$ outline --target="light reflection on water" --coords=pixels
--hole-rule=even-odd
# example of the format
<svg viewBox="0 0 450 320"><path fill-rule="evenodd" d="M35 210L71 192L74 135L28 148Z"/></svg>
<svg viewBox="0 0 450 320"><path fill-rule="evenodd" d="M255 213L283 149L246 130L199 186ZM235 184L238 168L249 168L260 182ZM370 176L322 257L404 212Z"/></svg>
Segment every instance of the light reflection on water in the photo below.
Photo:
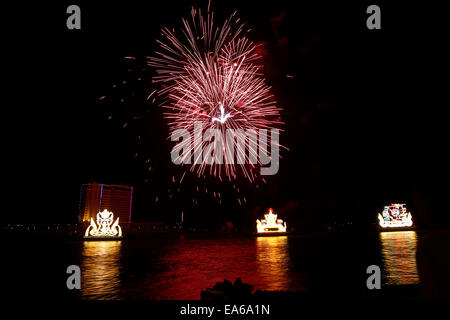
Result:
<svg viewBox="0 0 450 320"><path fill-rule="evenodd" d="M258 237L256 242L257 250L257 256L256 254L258 272L260 273L263 280L266 285L265 290L281 290L289 288L290 280L288 276L288 272L290 264L288 250L288 236L277 236L275 237Z"/></svg>
<svg viewBox="0 0 450 320"><path fill-rule="evenodd" d="M121 252L121 241L86 241L83 243L81 268L82 276L82 283L81 294L83 298L108 299L113 299L118 298L120 287L119 268Z"/></svg>
<svg viewBox="0 0 450 320"><path fill-rule="evenodd" d="M233 281L240 276L245 283L252 284L255 289L274 290L302 289L299 283L295 284L288 272L290 263L288 248L288 239L285 235L281 237L264 237L240 239L210 239L206 240L194 239L182 239L167 243L137 243L114 241L96 241L84 242L82 252L82 287L81 294L83 299L199 299L201 291L225 279Z"/></svg>
<svg viewBox="0 0 450 320"><path fill-rule="evenodd" d="M287 243L287 237L269 237L265 238L215 239L184 239L173 243L152 260L151 264L155 267L154 272L146 272L142 277L139 289L130 290L129 284L124 284L123 290L133 295L129 298L170 299L199 299L201 291L225 279L232 281L239 277L246 283L253 285L255 289L275 290L288 289L293 286L292 281L288 276L289 261Z"/></svg>
<svg viewBox="0 0 450 320"><path fill-rule="evenodd" d="M399 231L397 232L380 232L380 238L382 247L381 249L385 275L385 283L389 285L394 285L419 284L419 279L416 262L417 235L415 231Z"/></svg>
<svg viewBox="0 0 450 320"><path fill-rule="evenodd" d="M389 285L418 284L419 280L415 259L417 236L413 230L400 232L381 232L379 235L381 247L377 246L361 255L345 254L360 247L353 241L348 242L345 238L296 237L280 236L276 237L185 239L163 239L148 241L85 241L81 247L82 288L80 293L83 299L199 299L201 291L225 279L233 281L240 276L243 282L253 285L255 289L304 291L315 285L326 291L329 285L341 285L331 276L327 278L327 264L338 262L339 272L343 272L342 278L351 283L359 283L358 272L367 266L366 262L381 254L384 283ZM374 238L368 238L369 243L373 243ZM342 252L341 248L351 248Z"/></svg>

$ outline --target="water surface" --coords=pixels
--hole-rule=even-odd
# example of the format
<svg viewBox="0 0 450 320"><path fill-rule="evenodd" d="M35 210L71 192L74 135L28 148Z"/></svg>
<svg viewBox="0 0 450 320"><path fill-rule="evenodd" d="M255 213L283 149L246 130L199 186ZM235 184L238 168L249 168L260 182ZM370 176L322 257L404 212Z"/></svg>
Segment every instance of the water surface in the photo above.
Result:
<svg viewBox="0 0 450 320"><path fill-rule="evenodd" d="M415 260L417 236L413 230L401 232L382 232L376 237L331 236L327 235L304 237L293 236L190 239L167 239L111 241L79 242L80 248L72 248L74 255L79 254L80 264L82 271L82 284L81 297L85 299L199 299L201 291L225 279L233 280L239 277L246 283L252 284L256 289L269 290L311 290L337 292L344 290L361 290L365 284L367 265L378 264L382 268L384 285L417 284L419 280Z"/></svg>

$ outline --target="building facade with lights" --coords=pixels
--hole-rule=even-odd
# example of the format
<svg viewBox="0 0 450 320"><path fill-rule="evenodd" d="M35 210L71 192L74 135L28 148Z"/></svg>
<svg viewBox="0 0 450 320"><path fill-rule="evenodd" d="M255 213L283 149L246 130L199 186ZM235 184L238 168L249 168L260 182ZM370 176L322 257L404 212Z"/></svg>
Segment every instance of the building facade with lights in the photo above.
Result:
<svg viewBox="0 0 450 320"><path fill-rule="evenodd" d="M105 209L114 213L114 216L119 218L121 224L131 222L132 209L133 187L126 185L112 185L102 184L95 182L81 185L80 191L79 212L79 222L89 222L91 218L96 219L97 214Z"/></svg>

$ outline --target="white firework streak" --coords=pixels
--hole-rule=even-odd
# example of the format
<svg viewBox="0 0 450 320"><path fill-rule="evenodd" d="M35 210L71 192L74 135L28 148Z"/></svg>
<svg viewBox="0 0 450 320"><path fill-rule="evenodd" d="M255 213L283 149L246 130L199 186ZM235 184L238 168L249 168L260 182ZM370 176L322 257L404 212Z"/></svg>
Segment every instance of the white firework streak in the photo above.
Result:
<svg viewBox="0 0 450 320"><path fill-rule="evenodd" d="M217 129L221 131L223 141L225 141L227 129L239 130L245 140L245 130L278 129L283 123L280 118L280 110L273 95L262 74L262 66L258 64L259 57L256 51L256 45L242 34L243 24L239 24L235 18L236 12L219 27L214 26L213 13L208 12L205 19L200 10L191 9L191 21L183 19L182 37L177 37L175 30L162 29L163 40L158 40L161 50L148 59L148 65L156 69L156 74L152 81L161 85L157 95L162 98L161 105L165 108L164 117L168 119L169 137L176 129L194 130L194 123L201 123L204 129ZM228 178L237 178L238 168L251 181L255 180L254 165L240 164L237 167L233 164L215 164L210 166L209 173L222 179L222 169ZM246 142L249 152L238 146L236 152L246 160L251 155L257 159L257 149ZM195 158L190 170L202 176L207 168L207 163L196 164ZM191 145L192 150L205 150L207 146L194 141ZM231 150L226 150L225 145L221 144L224 155L230 155ZM259 159L257 165L261 165Z"/></svg>

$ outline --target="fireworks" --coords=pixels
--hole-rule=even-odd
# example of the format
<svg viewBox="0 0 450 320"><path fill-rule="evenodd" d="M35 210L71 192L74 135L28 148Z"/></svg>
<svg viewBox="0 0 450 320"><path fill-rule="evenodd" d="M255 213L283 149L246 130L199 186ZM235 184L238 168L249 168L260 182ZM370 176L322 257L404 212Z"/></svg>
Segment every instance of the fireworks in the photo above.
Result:
<svg viewBox="0 0 450 320"><path fill-rule="evenodd" d="M203 139L196 139L191 143L190 139L182 146L193 150L194 159L190 169L200 176L208 172L212 175L221 178L223 174L230 179L237 178L239 172L253 182L258 174L256 168L268 163L261 160L261 153L266 151L259 148L259 160L253 161L258 158L258 148L250 142L248 132L263 133L264 137L259 136L266 141L268 137L265 131L281 127L280 110L262 74L262 67L258 62L260 58L256 52L256 45L243 35L244 25L235 17L235 13L220 26L214 24L213 13L207 12L206 17L203 16L201 10L191 9L191 20L182 19L183 27L179 34L174 29L162 28L163 39L159 41L160 49L147 63L157 71L153 81L161 86L157 93L161 100L161 104L165 109L164 116L168 121L170 136L178 130L194 131L195 124L200 125L203 133L211 129L220 132L221 140L225 141L230 128L245 143L244 147L236 147L236 157L242 160L236 165L234 161L223 164L220 160L210 163L198 156L210 152L208 145ZM217 144L217 136L214 137L213 147L226 157L234 154L234 150L230 150L223 144ZM275 143L278 151L278 140L271 137L271 146ZM183 156L181 162L185 164L192 163ZM149 97L153 96L153 91Z"/></svg>

